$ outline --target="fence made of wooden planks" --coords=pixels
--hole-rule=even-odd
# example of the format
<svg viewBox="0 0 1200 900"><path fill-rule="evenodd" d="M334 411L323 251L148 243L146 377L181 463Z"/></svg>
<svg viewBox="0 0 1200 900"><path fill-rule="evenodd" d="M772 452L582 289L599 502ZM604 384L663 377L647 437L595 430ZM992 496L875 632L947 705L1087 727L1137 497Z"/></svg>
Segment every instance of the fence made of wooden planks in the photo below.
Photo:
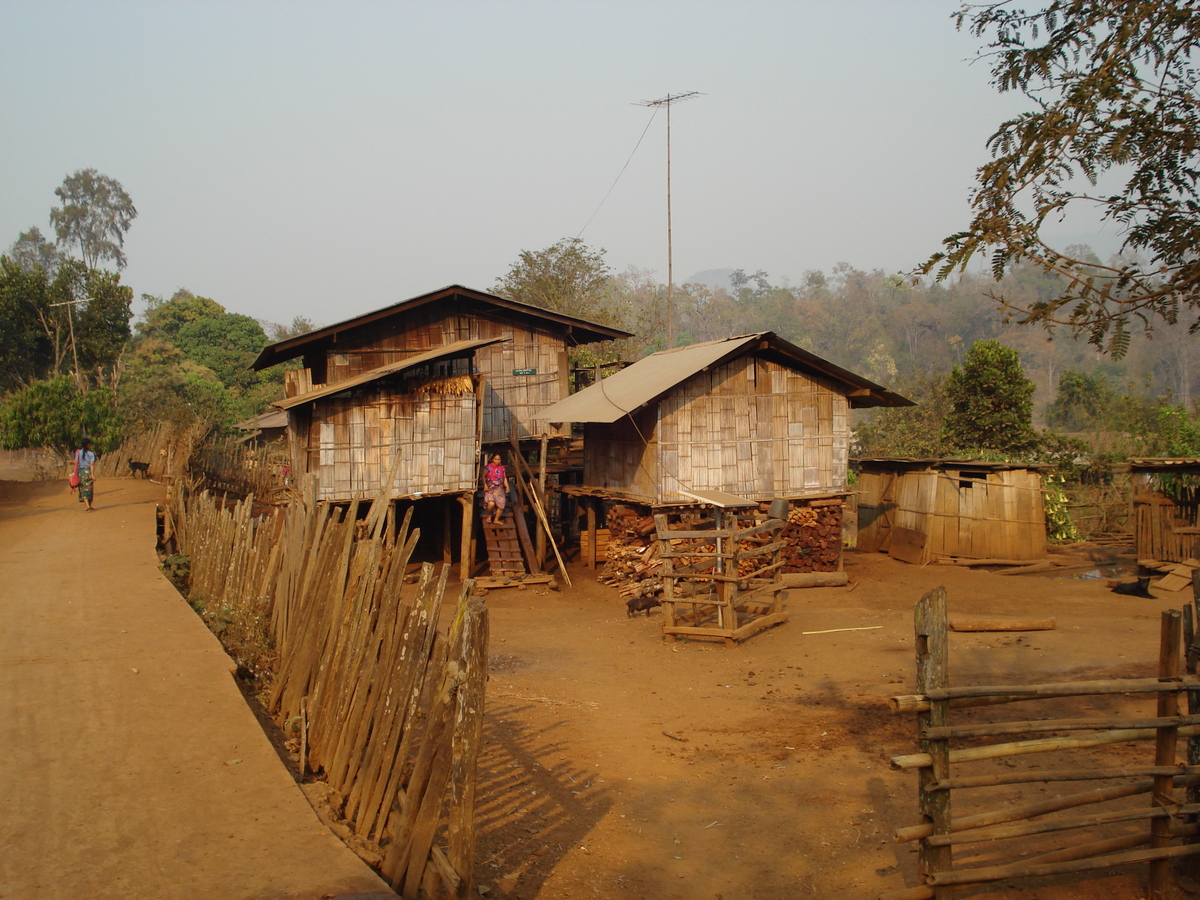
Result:
<svg viewBox="0 0 1200 900"><path fill-rule="evenodd" d="M918 694L894 697L891 704L899 712L916 713L920 752L892 758L892 767L917 771L920 823L895 829L896 842L919 841L919 885L881 894L881 900L945 900L958 887L1089 872L1148 862L1148 897L1163 900L1170 894L1170 859L1200 853L1197 794L1200 783L1200 680L1194 675L1198 656L1192 606L1163 612L1157 678L1115 678L1096 681L951 687L948 677L948 633L945 589L940 587L924 596L915 608ZM996 721L992 712L1011 703L1052 700L1059 704L1103 702L1113 710L1120 695L1155 700L1155 708L1143 715L1116 713L1087 718L1038 718L1033 721ZM1002 772L970 773L972 763L1071 750L1070 768L1017 767ZM1030 802L1012 794L1026 784L1066 785L1096 781L1109 782L1103 787L1072 791ZM1130 763L1131 742L1154 742L1142 762ZM984 713L985 720L951 722L952 710L960 717L967 708ZM952 814L952 801L968 803L967 814ZM1075 843L1061 836L1069 831L1084 834ZM1187 693L1187 714L1180 714L1181 693ZM986 737L1003 737L1002 743L980 743ZM1055 834L1053 850L1046 852L1045 840ZM975 855L964 861L954 855L964 850Z"/></svg>
<svg viewBox="0 0 1200 900"><path fill-rule="evenodd" d="M344 800L342 813L352 831L379 847L381 873L403 897L469 896L473 885L475 770L482 726L488 638L487 611L465 582L447 636L436 629L449 569L424 565L416 585L406 585L405 571L420 533L392 521L394 506L378 499L360 520L358 500L343 508L315 502L315 485L309 485L307 499L259 518L252 515L253 498L229 505L205 492L192 497L175 491L164 521L164 540L192 558L192 598L253 641L256 622L263 642L271 644L270 710L280 727L301 737L301 766L319 773Z"/></svg>

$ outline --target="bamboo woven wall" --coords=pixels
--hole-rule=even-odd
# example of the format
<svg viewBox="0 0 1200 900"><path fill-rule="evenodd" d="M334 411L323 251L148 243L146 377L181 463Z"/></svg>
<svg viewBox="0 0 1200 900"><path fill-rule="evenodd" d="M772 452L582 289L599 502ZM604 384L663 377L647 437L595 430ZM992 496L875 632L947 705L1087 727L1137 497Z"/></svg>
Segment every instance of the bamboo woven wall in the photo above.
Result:
<svg viewBox="0 0 1200 900"><path fill-rule="evenodd" d="M319 500L344 501L380 490L395 465L397 474L393 486L393 496L474 490L479 447L477 428L477 396L473 390L462 394L414 392L405 394L387 386L373 385L312 403L310 423L297 416L293 439L306 450L297 473L319 475Z"/></svg>
<svg viewBox="0 0 1200 900"><path fill-rule="evenodd" d="M1200 490L1194 487L1180 487L1174 499L1143 485L1134 488L1132 500L1136 551L1139 559L1152 559L1168 562L1180 562L1200 555Z"/></svg>
<svg viewBox="0 0 1200 900"><path fill-rule="evenodd" d="M484 403L483 443L509 441L512 421L517 420L519 436L569 434L569 426L554 428L547 422L535 418L535 414L565 396L568 373L565 333L536 326L520 317L505 318L498 310L481 311L456 302L420 307L398 316L339 335L337 347L325 353L326 383L331 384L455 341L507 337L507 341L477 349L475 357L476 370L487 377L487 392ZM515 371L534 370L533 374L516 376Z"/></svg>
<svg viewBox="0 0 1200 900"><path fill-rule="evenodd" d="M1041 558L1045 553L1045 522L1040 473L1032 469L984 470L967 466L951 468L938 466L912 470L864 471L857 484L860 527L858 545L861 550L886 550L907 559L924 562L941 557L1024 560ZM906 552L892 547L892 542L906 541L911 545Z"/></svg>
<svg viewBox="0 0 1200 900"><path fill-rule="evenodd" d="M589 426L585 452L585 483L629 494L659 504L688 500L678 490L722 490L742 497L763 498L845 490L849 447L848 399L830 382L761 358L746 356L686 380L656 403L657 425L627 436L610 426Z"/></svg>

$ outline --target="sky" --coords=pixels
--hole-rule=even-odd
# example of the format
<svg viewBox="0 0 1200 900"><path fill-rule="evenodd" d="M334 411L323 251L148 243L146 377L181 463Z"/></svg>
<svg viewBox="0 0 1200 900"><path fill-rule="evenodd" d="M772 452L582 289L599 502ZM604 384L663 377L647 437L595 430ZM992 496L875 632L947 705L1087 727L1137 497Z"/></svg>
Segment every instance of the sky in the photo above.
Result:
<svg viewBox="0 0 1200 900"><path fill-rule="evenodd" d="M995 92L984 63L972 63L979 41L953 27L957 3L938 0L794 0L790 2L481 2L273 2L0 0L0 248L34 225L48 235L55 190L69 173L92 167L122 183L139 211L126 239L124 281L138 294L169 296L181 287L214 299L233 311L280 323L299 315L323 325L455 283L488 291L523 252L578 235L616 270L645 269L664 284L667 276L666 116L638 103L692 90L701 95L675 105L670 116L674 281L711 269L765 270L776 284L845 262L864 270L909 271L966 224L973 172L987 158L986 139L1001 121L1028 106L1022 98Z"/></svg>

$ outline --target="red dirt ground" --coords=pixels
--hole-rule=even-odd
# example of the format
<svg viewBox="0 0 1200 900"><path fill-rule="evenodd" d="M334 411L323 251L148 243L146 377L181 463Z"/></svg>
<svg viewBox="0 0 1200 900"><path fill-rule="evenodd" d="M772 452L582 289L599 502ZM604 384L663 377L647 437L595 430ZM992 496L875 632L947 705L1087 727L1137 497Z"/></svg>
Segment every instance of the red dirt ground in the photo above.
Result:
<svg viewBox="0 0 1200 900"><path fill-rule="evenodd" d="M482 831L477 871L491 898L571 897L792 900L797 897L862 898L916 884L916 845L891 842L893 828L918 822L915 773L891 770L888 757L917 750L913 716L892 715L886 699L915 690L911 606L926 590L945 584L951 612L1057 618L1054 632L951 634L951 683L1004 683L1155 674L1161 611L1190 600L1190 592L1140 600L1110 593L1103 581L1000 575L954 567L905 565L878 554L850 553L845 564L855 587L791 590L787 605L792 620L732 650L717 644L661 642L659 615L629 620L615 592L581 569L572 570L575 588L561 593L508 590L489 593L492 635L486 753L481 771ZM963 889L954 896L1020 897L1047 900L1130 900L1144 896L1145 865L1085 881L1075 877L1024 884L1024 890ZM1046 768L1153 763L1153 744L1141 743L1103 751L1045 754L979 765L981 773L1016 765ZM1091 714L1121 706L1153 716L1153 698L1126 705L1089 697L1069 705L1023 704L1019 718ZM1027 786L1019 795L1022 802L1088 789L1098 782ZM1016 851L1029 856L1083 839L1071 832L1032 840ZM801 632L874 625L879 629L805 636Z"/></svg>
<svg viewBox="0 0 1200 900"><path fill-rule="evenodd" d="M661 642L659 613L630 620L614 591L577 566L572 590L508 589L488 594L492 634L486 741L480 769L478 879L482 896L505 899L598 897L720 900L866 897L917 883L915 845L891 842L893 828L917 821L915 774L890 770L888 757L916 750L913 719L890 713L886 698L914 690L911 604L940 583L948 588L951 611L1057 617L1057 630L1025 634L954 634L951 638L951 683L989 683L1154 673L1161 611L1191 599L1176 593L1145 601L1113 594L1099 581L994 574L941 566L914 567L874 554L847 554L853 587L792 591L787 603L792 620L732 650L716 644ZM168 879L184 865L147 832L93 845L83 824L60 834L37 806L96 795L109 805L145 788L123 772L145 755L144 737L122 739L119 720L75 729L70 755L76 786L29 781L3 804L6 842L22 828L43 833L21 853L0 849L0 873L87 869L86 862L114 852L125 870ZM137 528L147 561L152 539L151 488L130 487L125 509L103 506L86 530L63 531L60 516L87 519L38 488L0 485L5 604L14 603L12 572L26 572L37 554L86 542L98 551ZM1092 878L1047 880L1019 889L963 890L955 896L1023 897L1044 900L1130 900L1144 896L1145 866ZM149 652L165 638L156 619L114 607L93 624L110 640ZM1110 751L1025 757L1006 765L1149 764L1153 745L1137 744ZM303 848L265 850L254 846L263 866L287 862L289 895L306 896L304 878L316 879ZM127 896L100 890L95 875L56 880L80 890L23 892L6 876L0 897ZM1151 714L1152 700L1135 705L1091 700L1073 706L1025 704L1021 717L1088 714L1121 706ZM167 807L210 808L209 787L177 781ZM63 566L44 568L45 587L69 597L87 593ZM243 791L250 797L285 771L266 751ZM229 804L225 843L252 840L256 826ZM194 757L189 730L164 721L153 740L174 739L185 761ZM39 677L20 689L43 692L47 711L58 710L58 679ZM29 653L29 639L5 628L5 661ZM1081 785L1030 785L1021 801L1081 790ZM185 878L161 896L217 896ZM1025 853L1041 852L1074 839L1053 835L1026 846ZM10 750L10 779L35 764ZM248 766L220 767L217 776L250 776ZM815 635L801 632L878 625L877 629ZM233 691L225 670L203 677L224 680L222 692ZM53 715L80 716L86 704ZM22 591L40 583L25 574Z"/></svg>

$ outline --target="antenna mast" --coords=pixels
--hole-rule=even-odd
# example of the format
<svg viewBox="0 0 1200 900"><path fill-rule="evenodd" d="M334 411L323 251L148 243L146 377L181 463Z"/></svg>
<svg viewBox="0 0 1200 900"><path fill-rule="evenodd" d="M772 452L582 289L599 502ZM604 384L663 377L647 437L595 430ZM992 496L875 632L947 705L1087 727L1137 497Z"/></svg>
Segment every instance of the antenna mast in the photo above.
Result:
<svg viewBox="0 0 1200 900"><path fill-rule="evenodd" d="M667 115L667 227L668 253L668 292L667 315L667 349L673 348L675 342L674 323L673 272L672 220L671 203L671 106L675 103L700 96L700 92L692 91L679 94L669 94L657 100L645 101L638 104L647 107L665 107Z"/></svg>

